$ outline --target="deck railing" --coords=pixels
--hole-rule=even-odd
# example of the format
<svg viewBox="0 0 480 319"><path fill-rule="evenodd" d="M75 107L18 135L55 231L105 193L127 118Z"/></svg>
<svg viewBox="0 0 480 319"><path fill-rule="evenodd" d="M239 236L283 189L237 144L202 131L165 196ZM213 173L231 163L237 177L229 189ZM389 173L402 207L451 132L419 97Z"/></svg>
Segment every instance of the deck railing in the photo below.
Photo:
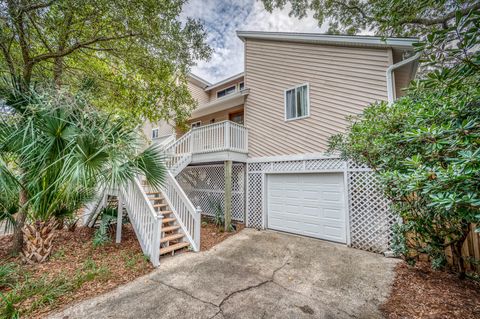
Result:
<svg viewBox="0 0 480 319"><path fill-rule="evenodd" d="M232 151L246 153L248 152L247 139L248 141L247 129L242 125L229 121L225 121L217 123L194 128L189 132L192 145L192 154L224 151Z"/></svg>
<svg viewBox="0 0 480 319"><path fill-rule="evenodd" d="M164 149L167 154L176 155L188 153L192 154L225 151L232 151L246 153L248 152L248 133L247 128L242 125L229 121L224 121L217 123L211 124L199 127L193 128L177 140L166 145Z"/></svg>

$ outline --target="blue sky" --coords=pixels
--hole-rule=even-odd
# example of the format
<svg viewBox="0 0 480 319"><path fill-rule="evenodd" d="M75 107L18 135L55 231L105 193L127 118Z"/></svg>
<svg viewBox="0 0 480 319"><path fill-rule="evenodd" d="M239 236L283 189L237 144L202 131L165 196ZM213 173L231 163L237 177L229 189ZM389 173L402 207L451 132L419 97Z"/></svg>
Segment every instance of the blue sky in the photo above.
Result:
<svg viewBox="0 0 480 319"><path fill-rule="evenodd" d="M265 10L261 1L251 0L190 0L183 8L183 15L201 20L207 31L207 41L214 50L211 60L206 62L200 60L197 66L192 69L193 73L211 82L218 81L243 71L243 43L235 34L236 30L251 31L271 31L294 32L323 32L325 28L319 28L317 22L310 16L301 20L289 16L289 7L269 13Z"/></svg>

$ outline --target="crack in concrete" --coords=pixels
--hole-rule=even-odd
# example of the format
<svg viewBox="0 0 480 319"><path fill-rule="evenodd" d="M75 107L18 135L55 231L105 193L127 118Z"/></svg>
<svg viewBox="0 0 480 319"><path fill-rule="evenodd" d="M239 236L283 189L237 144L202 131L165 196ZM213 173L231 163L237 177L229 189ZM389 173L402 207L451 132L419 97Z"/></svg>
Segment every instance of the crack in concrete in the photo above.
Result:
<svg viewBox="0 0 480 319"><path fill-rule="evenodd" d="M270 278L259 283L240 289L234 291L225 296L218 305L212 302L204 300L195 296L189 292L182 289L166 283L160 280L156 279L150 279L150 280L158 283L182 293L186 295L191 298L201 302L215 307L219 309L213 316L208 319L214 319L219 313L224 317L223 309L222 308L225 302L227 302L232 296L254 289L258 288L264 285L269 283L273 283L287 290L287 289L275 282L274 283L274 278L277 272L281 270L289 264L290 255L285 256L283 264L279 267L274 270Z"/></svg>
<svg viewBox="0 0 480 319"><path fill-rule="evenodd" d="M218 307L219 307L220 311L219 312L224 316L223 310L222 307L226 301L227 301L233 296L240 293L254 289L258 288L268 283L273 283L275 274L282 269L288 264L289 257L285 257L286 261L279 267L272 272L271 278L270 278L255 285L250 286L234 291L229 294L224 298L223 298Z"/></svg>
<svg viewBox="0 0 480 319"><path fill-rule="evenodd" d="M182 289L166 283L159 280L152 280L165 286L180 292L185 294L193 299L194 299L203 303L211 305L217 308L219 306L209 301L207 301L197 297L190 293Z"/></svg>

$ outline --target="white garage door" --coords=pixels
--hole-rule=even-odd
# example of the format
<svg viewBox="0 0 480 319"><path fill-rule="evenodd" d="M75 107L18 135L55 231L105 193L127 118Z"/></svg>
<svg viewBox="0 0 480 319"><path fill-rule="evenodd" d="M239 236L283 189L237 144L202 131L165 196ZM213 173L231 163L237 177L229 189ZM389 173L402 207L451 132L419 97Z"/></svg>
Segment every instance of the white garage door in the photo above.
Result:
<svg viewBox="0 0 480 319"><path fill-rule="evenodd" d="M288 232L344 243L346 243L346 229L345 224L346 212L344 182L343 173L324 173L310 174L276 174L268 175L267 185L267 206L268 211L267 218L268 228Z"/></svg>

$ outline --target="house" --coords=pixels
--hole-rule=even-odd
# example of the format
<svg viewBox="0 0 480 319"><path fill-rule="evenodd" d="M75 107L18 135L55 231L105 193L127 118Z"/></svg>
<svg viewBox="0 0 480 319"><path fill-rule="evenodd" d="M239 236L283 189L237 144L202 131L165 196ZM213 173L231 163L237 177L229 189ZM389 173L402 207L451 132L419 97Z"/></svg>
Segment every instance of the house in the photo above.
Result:
<svg viewBox="0 0 480 319"><path fill-rule="evenodd" d="M409 38L382 38L366 36L342 36L318 34L238 31L237 35L243 41L245 53L244 72L212 84L194 75L189 78L190 92L199 103L189 119L190 131L183 133L165 123L145 123L144 132L155 143L160 143L168 155L169 179L163 192L145 191L161 201L151 200L152 206L163 205L168 213L162 216L173 216L162 227L175 232L161 232L159 242L166 242L161 253L170 252L189 244L198 250L199 240L199 213L213 215L218 208L231 213L233 219L246 223L247 227L276 230L328 240L379 253L388 251L391 238L391 226L395 221L388 209L388 204L379 191L375 177L369 168L326 154L329 137L346 129L348 116L358 114L371 103L378 101L392 101L403 94L403 90L415 75L418 57L412 46L417 40ZM180 242L163 240L173 235L184 236ZM152 250L158 250L155 242Z"/></svg>

